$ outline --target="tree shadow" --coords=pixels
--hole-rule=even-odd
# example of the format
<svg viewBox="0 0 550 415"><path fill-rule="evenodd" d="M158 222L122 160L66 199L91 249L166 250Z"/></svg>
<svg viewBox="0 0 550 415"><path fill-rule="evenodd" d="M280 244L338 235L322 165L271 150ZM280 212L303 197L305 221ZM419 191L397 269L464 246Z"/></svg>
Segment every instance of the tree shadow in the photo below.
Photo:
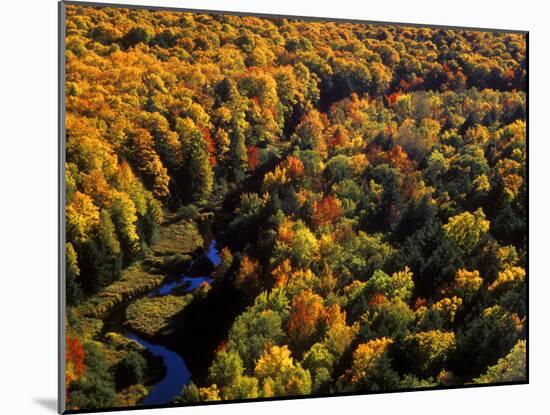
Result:
<svg viewBox="0 0 550 415"><path fill-rule="evenodd" d="M34 402L52 412L57 413L57 399L51 398L36 398L35 397Z"/></svg>

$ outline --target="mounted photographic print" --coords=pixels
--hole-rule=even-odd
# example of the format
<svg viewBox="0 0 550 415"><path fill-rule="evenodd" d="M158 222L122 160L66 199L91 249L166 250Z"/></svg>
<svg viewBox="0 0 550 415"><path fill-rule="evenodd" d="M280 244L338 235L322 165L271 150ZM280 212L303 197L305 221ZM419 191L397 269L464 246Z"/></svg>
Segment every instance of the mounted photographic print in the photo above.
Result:
<svg viewBox="0 0 550 415"><path fill-rule="evenodd" d="M59 411L69 413L449 388L527 383L528 177L527 32L210 11L67 1L60 3L60 336Z"/></svg>

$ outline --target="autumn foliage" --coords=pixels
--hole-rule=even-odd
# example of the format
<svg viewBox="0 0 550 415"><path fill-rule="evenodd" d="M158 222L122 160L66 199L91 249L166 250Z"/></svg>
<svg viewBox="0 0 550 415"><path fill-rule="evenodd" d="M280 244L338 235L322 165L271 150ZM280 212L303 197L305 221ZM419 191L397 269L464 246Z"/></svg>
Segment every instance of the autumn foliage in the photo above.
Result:
<svg viewBox="0 0 550 415"><path fill-rule="evenodd" d="M66 393L68 399L69 384L83 376L86 370L86 367L84 362L85 354L83 347L77 337L66 336L66 371L65 375Z"/></svg>
<svg viewBox="0 0 550 415"><path fill-rule="evenodd" d="M259 154L258 148L254 146L250 146L248 147L247 148L247 154L248 166L250 170L254 170L258 167L260 163Z"/></svg>
<svg viewBox="0 0 550 415"><path fill-rule="evenodd" d="M385 24L365 24L173 11L66 5L66 144L65 185L67 325L66 377L70 410L142 404L156 381L148 355L110 322L113 316L131 329L147 331L152 343L179 345L185 338L185 359L198 357L187 366L197 371L173 402L182 403L336 393L356 393L525 380L528 264L527 235L527 41L526 34ZM213 276L212 282L166 296L157 285L171 284L181 276ZM120 302L128 302L128 315L116 315Z"/></svg>
<svg viewBox="0 0 550 415"><path fill-rule="evenodd" d="M307 345L313 338L319 328L319 325L325 316L326 312L321 297L309 291L304 291L294 299L290 314L288 331L289 335L296 343L300 350L304 350Z"/></svg>
<svg viewBox="0 0 550 415"><path fill-rule="evenodd" d="M331 223L337 219L341 214L341 210L337 199L333 195L328 195L319 201L314 203L313 208L314 211L313 216L314 223L319 226L324 224Z"/></svg>

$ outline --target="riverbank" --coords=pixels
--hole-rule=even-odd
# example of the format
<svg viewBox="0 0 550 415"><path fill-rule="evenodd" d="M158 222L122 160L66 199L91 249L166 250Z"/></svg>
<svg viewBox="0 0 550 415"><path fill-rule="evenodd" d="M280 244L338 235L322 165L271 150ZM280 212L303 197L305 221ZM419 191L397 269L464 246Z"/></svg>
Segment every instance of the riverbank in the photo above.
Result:
<svg viewBox="0 0 550 415"><path fill-rule="evenodd" d="M161 226L156 239L149 251L142 260L136 262L122 271L122 275L120 279L102 290L74 310L83 316L102 319L118 305L139 296L160 286L167 275L176 274L186 268L194 257L204 249L204 240L198 229L198 225L188 220L173 221L173 217L168 217L166 223Z"/></svg>
<svg viewBox="0 0 550 415"><path fill-rule="evenodd" d="M145 359L147 367L140 382L116 391L116 399L121 407L148 404L170 404L191 378L196 384L204 384L216 350L227 340L228 331L236 317L246 305L242 294L230 281L223 278L215 279L213 273L220 259L215 240L225 234L230 220L229 215L244 189L253 184L258 185L266 170L277 165L275 160L267 163L240 185L224 196L217 212L186 207L180 208L177 213L168 214L153 243L143 258L124 270L121 279L105 288L78 307L68 310L68 319L72 334L83 341L100 345L111 371L115 372L122 359L137 348Z"/></svg>
<svg viewBox="0 0 550 415"><path fill-rule="evenodd" d="M94 343L101 349L112 372L115 373L118 365L130 352L137 352L143 355L147 363L143 381L138 384L116 390L117 400L121 406L132 406L143 402L159 381L166 377L166 368L162 357L144 345L145 340L127 337L126 309L128 305L151 294L157 289L170 282L170 278L188 267L194 258L200 257L205 251L204 240L198 229L198 224L190 220L169 216L165 224L161 227L154 243L143 259L123 270L121 279L106 287L80 305L67 310L67 333L72 337L77 337L81 343ZM178 313L187 305L187 301L181 308L173 312Z"/></svg>

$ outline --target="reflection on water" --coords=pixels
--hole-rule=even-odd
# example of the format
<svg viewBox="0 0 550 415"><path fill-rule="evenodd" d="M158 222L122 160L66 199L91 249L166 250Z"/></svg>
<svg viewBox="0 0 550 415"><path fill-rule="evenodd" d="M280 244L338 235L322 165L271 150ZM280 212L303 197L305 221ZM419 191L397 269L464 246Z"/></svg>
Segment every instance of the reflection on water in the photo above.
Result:
<svg viewBox="0 0 550 415"><path fill-rule="evenodd" d="M177 278L168 280L159 287L148 294L149 297L166 295L171 293L182 292L186 293L194 290L200 286L204 282L211 284L214 279L210 276L191 276L184 274ZM220 261L219 254L215 246L215 240L213 240L209 246L206 256L213 264L215 266L219 265ZM191 262L191 267L195 261L195 260Z"/></svg>
<svg viewBox="0 0 550 415"><path fill-rule="evenodd" d="M145 405L155 405L168 403L178 396L183 386L187 385L190 380L191 374L182 357L178 354L162 346L150 343L133 334L128 334L128 338L136 341L150 351L153 355L163 357L166 368L166 374L164 378L152 388L150 392L141 404Z"/></svg>
<svg viewBox="0 0 550 415"><path fill-rule="evenodd" d="M177 289L177 291L189 292L194 290L199 287L201 283L205 282L209 284L213 281L213 278L206 276L191 277L183 275L181 278L175 281L164 284L148 296L153 296L166 295L171 293Z"/></svg>
<svg viewBox="0 0 550 415"><path fill-rule="evenodd" d="M215 246L216 242L217 241L213 240L210 245L207 254L207 256L210 260L215 266L219 265L220 261L219 254Z"/></svg>
<svg viewBox="0 0 550 415"><path fill-rule="evenodd" d="M150 343L133 334L129 334L127 337L138 342L154 355L162 357L166 368L166 374L164 378L152 388L149 394L142 403L144 405L157 405L169 403L178 396L184 386L190 382L191 374L183 358L178 354L160 345ZM159 287L148 294L149 297L166 295L172 293L190 292L196 289L203 283L211 284L214 280L210 275L206 276L191 276L183 274L175 280L171 279L165 282ZM206 256L216 267L220 262L219 255L215 245L215 239L210 244ZM190 264L193 265L194 261Z"/></svg>

